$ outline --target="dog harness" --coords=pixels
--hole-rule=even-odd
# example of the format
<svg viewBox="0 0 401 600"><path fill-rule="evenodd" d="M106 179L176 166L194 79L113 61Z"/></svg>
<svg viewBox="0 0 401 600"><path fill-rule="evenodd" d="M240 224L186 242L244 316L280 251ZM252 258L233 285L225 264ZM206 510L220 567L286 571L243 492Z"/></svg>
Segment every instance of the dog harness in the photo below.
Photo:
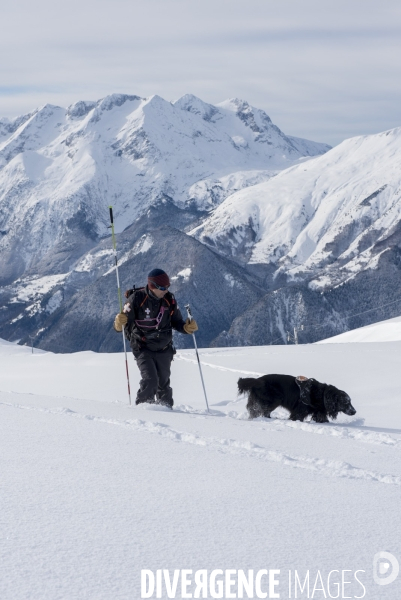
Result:
<svg viewBox="0 0 401 600"><path fill-rule="evenodd" d="M307 406L311 406L311 403L306 401L307 397L306 396L305 390L302 384L304 384L311 379L304 376L297 376L295 379L300 391L300 399L303 404Z"/></svg>

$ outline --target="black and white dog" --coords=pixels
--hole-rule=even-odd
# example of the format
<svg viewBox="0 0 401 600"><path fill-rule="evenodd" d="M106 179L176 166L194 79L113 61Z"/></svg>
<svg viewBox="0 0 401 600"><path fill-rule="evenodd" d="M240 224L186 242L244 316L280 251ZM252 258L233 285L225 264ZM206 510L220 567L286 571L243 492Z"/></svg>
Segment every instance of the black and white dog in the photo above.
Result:
<svg viewBox="0 0 401 600"><path fill-rule="evenodd" d="M286 408L290 413L289 419L303 421L309 414L314 421L319 423L328 422L328 416L335 420L340 411L348 415L353 415L357 412L352 405L348 394L332 385L321 383L314 379L300 376L296 377L286 375L271 374L256 378L239 378L238 383L239 394L248 393L247 407L250 418L263 417L270 417L270 413L280 406Z"/></svg>

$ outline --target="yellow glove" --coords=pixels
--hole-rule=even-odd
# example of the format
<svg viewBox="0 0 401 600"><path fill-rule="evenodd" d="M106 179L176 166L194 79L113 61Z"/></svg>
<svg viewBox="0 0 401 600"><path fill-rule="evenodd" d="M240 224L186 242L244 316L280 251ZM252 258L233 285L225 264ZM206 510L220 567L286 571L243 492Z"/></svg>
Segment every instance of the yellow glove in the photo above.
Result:
<svg viewBox="0 0 401 600"><path fill-rule="evenodd" d="M114 329L119 332L121 332L123 328L126 324L128 320L127 315L123 313L120 313L116 315L114 323Z"/></svg>
<svg viewBox="0 0 401 600"><path fill-rule="evenodd" d="M185 324L183 327L184 331L188 334L191 334L198 330L198 327L196 321L193 319L191 320L190 321L188 317Z"/></svg>

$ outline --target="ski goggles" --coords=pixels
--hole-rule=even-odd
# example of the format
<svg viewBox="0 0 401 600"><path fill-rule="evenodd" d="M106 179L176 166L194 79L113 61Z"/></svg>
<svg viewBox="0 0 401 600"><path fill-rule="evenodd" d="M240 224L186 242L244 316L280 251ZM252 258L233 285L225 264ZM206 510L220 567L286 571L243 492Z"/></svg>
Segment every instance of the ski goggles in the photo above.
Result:
<svg viewBox="0 0 401 600"><path fill-rule="evenodd" d="M154 282L152 280L151 285L153 286L159 290L162 291L167 291L169 289L170 285L166 286L160 286Z"/></svg>

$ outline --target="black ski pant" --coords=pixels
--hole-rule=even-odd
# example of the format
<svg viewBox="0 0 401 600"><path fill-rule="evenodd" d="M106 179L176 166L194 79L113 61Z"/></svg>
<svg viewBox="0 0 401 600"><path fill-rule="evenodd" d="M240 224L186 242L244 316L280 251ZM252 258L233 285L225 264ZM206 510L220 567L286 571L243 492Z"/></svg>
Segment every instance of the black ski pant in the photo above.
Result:
<svg viewBox="0 0 401 600"><path fill-rule="evenodd" d="M155 352L146 349L133 352L136 361L141 374L140 388L137 393L136 404L147 402L155 402L154 396L157 396L157 402L171 407L173 406L173 392L170 386L170 376L171 364L174 354L173 348L170 346L164 350Z"/></svg>

